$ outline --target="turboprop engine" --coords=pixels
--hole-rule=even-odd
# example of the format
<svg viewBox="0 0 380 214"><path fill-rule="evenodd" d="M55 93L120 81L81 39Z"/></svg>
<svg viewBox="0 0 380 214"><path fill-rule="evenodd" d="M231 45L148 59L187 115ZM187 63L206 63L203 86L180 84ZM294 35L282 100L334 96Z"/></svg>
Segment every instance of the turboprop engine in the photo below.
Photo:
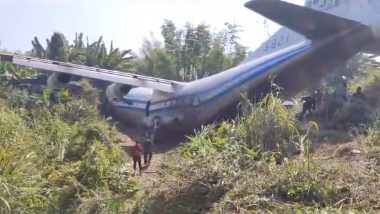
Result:
<svg viewBox="0 0 380 214"><path fill-rule="evenodd" d="M49 76L49 77L47 81L47 87L52 90L58 90L64 87L71 81L71 77L72 75L64 73L54 72Z"/></svg>
<svg viewBox="0 0 380 214"><path fill-rule="evenodd" d="M106 90L106 95L109 101L113 101L118 100L125 96L131 90L132 86L128 85L121 84L117 83L112 83L114 84L109 85Z"/></svg>

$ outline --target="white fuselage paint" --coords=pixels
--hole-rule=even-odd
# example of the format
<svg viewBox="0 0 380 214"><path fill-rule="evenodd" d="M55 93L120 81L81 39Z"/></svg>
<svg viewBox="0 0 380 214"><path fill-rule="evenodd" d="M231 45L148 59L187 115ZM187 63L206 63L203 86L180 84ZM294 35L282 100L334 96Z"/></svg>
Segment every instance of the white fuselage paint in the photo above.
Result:
<svg viewBox="0 0 380 214"><path fill-rule="evenodd" d="M188 83L180 90L175 94L167 97L162 97L158 100L153 96L154 92L152 89L140 88L134 88L129 93L122 101L113 103L117 113L129 122L135 123L149 123L153 118L158 117L162 118L162 123L167 124L172 122L176 119L184 124L193 123L200 123L211 120L215 114L232 103L239 101L239 95L243 90L252 88L256 85L267 79L271 75L277 74L276 66L286 62L289 58L294 58L310 49L310 42L305 41L268 55L262 57L256 60L248 62L226 71L200 80ZM149 116L146 116L147 104L151 101L149 108Z"/></svg>
<svg viewBox="0 0 380 214"><path fill-rule="evenodd" d="M181 129L203 124L211 120L223 109L234 103L238 103L240 91L247 89L251 90L268 77L282 71L280 67L308 53L312 50L312 46L311 42L300 35L286 28L282 28L265 42L255 51L249 54L248 58L241 65L218 74L202 79L193 82L185 83L181 89L175 91L175 93L159 94L155 90L146 88L134 88L120 101L112 103L117 117L124 121L139 125L143 124L149 125L153 119L159 117L163 125L171 125L175 128ZM380 37L380 0L307 0L305 6L309 7L342 17L360 22L371 27L374 35Z"/></svg>

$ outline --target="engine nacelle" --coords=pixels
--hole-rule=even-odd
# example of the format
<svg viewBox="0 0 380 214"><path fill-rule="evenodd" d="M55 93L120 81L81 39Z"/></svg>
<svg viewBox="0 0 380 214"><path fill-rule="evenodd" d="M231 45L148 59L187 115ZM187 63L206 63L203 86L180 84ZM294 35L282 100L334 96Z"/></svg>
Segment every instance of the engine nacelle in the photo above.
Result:
<svg viewBox="0 0 380 214"><path fill-rule="evenodd" d="M132 86L128 85L121 84L117 83L112 83L114 84L109 85L106 90L106 95L109 101L114 101L119 100L127 94L131 90Z"/></svg>
<svg viewBox="0 0 380 214"><path fill-rule="evenodd" d="M71 80L71 77L72 75L64 73L54 72L49 76L49 77L47 80L47 87L52 90L57 90L61 89L67 85Z"/></svg>

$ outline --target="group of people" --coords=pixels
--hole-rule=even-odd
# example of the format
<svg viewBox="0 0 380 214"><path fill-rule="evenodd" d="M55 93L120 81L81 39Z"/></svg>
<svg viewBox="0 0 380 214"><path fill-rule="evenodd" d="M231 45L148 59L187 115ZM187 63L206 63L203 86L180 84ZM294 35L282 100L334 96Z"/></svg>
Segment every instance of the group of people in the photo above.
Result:
<svg viewBox="0 0 380 214"><path fill-rule="evenodd" d="M366 100L365 96L362 91L362 87L358 87L355 93L353 93L351 97L348 95L347 88L347 84L344 80L342 83L337 86L333 94L331 95L326 92L324 93L319 89L316 90L313 95L302 98L302 110L298 117L301 122L307 114L309 115L316 111L322 109L325 104L327 104L334 107L330 113L329 117L331 117L337 108L341 107L350 100L353 101L359 101L361 102ZM332 102L335 105L331 105ZM328 99L327 97L332 98Z"/></svg>
<svg viewBox="0 0 380 214"><path fill-rule="evenodd" d="M153 153L153 140L151 137L147 136L146 136L142 143L136 142L134 146L131 147L131 154L133 161L133 168L136 172L138 166L138 169L141 175L142 169L142 154L143 156L144 165L146 166L150 165L152 159Z"/></svg>
<svg viewBox="0 0 380 214"><path fill-rule="evenodd" d="M143 155L144 164L146 167L150 165L152 159L154 142L157 134L157 132L160 126L160 122L159 118L155 118L150 126L141 127L143 132L143 137L141 143L136 141L135 145L131 147L131 154L133 161L133 168L136 173L137 167L141 175L142 172L142 153Z"/></svg>

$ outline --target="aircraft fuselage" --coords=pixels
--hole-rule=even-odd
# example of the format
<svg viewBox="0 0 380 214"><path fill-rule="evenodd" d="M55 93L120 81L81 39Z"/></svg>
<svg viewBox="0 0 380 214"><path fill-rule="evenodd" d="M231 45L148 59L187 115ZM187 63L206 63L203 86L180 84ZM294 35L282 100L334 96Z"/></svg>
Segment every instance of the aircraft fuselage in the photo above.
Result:
<svg viewBox="0 0 380 214"><path fill-rule="evenodd" d="M233 116L237 113L237 106L242 91L248 90L251 96L259 97L263 93L267 93L270 89L269 77L276 74L275 83L284 88L285 95L290 96L303 89L314 85L326 74L346 61L370 43L371 32L366 29L354 29L316 42L304 41L273 53L248 62L219 74L186 84L176 94L158 99L155 99L153 90L141 88L132 89L130 93L121 101L113 104L115 116L122 121L138 125L148 125L155 118L159 118L163 129L177 132L181 131L188 132L200 127L201 125L209 123L219 118L227 118ZM347 34L350 34L350 39L347 39ZM355 39L355 43L350 41Z"/></svg>
<svg viewBox="0 0 380 214"><path fill-rule="evenodd" d="M306 22L302 23L302 18L287 23L298 29L296 25L302 26L307 34L312 33L318 34L318 30L313 29L321 29L320 38L314 38L310 40L286 28L281 29L259 47L243 64L221 73L199 80L187 83L173 93L156 95L154 90L141 88L132 89L128 95L120 102L113 103L114 112L116 117L125 122L137 125L148 125L158 117L162 126L172 131L189 131L220 118L228 118L234 116L237 112L237 106L242 91L248 91L251 97L259 97L270 91L270 76L275 76L274 82L284 89L284 96L292 96L304 88L316 86L319 80L359 52L365 50L376 49L380 36L380 5L379 1L364 0L346 1L333 0L329 1L319 0L307 0L305 6L312 9L334 15L321 20L342 21L342 25L329 23L317 25L321 23ZM259 11L276 19L279 15L275 13L271 15L270 11L259 7ZM348 23L344 19L357 21L361 25L350 23L351 27L343 27ZM266 1L252 1L250 4L266 4ZM323 34L341 27L343 29L330 34ZM304 14L301 9L292 9L288 9ZM313 19L323 18L317 15ZM311 11L306 12L313 16ZM277 6L276 0L273 4Z"/></svg>

